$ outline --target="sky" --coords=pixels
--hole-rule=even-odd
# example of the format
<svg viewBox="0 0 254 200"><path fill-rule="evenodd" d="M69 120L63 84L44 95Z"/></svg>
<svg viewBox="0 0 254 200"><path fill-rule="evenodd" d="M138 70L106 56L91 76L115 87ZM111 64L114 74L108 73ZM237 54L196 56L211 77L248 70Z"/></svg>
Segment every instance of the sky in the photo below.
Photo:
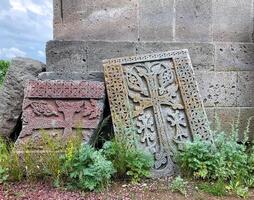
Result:
<svg viewBox="0 0 254 200"><path fill-rule="evenodd" d="M16 56L27 57L31 58L45 62L45 46L47 41L52 40L53 36L53 15L52 0L0 0L0 59L6 59L8 60Z"/></svg>

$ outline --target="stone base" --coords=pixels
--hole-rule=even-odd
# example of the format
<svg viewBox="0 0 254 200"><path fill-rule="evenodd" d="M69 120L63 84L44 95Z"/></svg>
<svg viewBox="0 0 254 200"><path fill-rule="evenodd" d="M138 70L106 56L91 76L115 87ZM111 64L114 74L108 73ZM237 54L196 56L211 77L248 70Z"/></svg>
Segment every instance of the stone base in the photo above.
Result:
<svg viewBox="0 0 254 200"><path fill-rule="evenodd" d="M23 116L22 114L23 126L22 131L17 141L18 146L24 143L31 142L38 145L33 145L33 150L41 149L40 145L39 145L42 138L42 133L55 137L59 136L64 138L68 137L72 134L81 133L86 142L90 142L93 135L101 120L102 120L105 96L105 88L103 82L93 81L75 81L53 80L47 80L45 81L29 81L26 86L23 107Z"/></svg>
<svg viewBox="0 0 254 200"><path fill-rule="evenodd" d="M57 72L44 72L39 74L38 79L43 80L82 80L97 81L104 82L104 76L102 72L90 72L86 73L74 72L65 73Z"/></svg>

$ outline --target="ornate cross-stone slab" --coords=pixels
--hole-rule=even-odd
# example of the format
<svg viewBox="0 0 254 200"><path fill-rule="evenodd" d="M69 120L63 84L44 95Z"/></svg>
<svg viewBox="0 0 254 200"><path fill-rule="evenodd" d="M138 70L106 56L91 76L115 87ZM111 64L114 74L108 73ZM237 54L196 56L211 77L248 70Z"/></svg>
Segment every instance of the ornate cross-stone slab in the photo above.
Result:
<svg viewBox="0 0 254 200"><path fill-rule="evenodd" d="M170 175L175 172L174 155L176 151L180 148L185 141L190 139L196 134L200 135L204 140L212 140L209 129L208 122L196 83L190 58L187 50L174 51L151 54L106 60L104 62L105 79L112 116L115 130L117 134L124 134L131 143L149 151L154 155L155 162L153 170L154 177Z"/></svg>
<svg viewBox="0 0 254 200"><path fill-rule="evenodd" d="M17 144L31 140L36 142L40 140L42 130L48 134L54 136L59 135L63 137L67 137L77 131L81 132L86 142L88 143L94 131L97 127L102 117L105 97L105 87L103 82L93 81L73 81L51 80L44 81L32 80L27 83L25 90L25 94L23 104L23 112L22 116L23 124L22 131L17 141Z"/></svg>

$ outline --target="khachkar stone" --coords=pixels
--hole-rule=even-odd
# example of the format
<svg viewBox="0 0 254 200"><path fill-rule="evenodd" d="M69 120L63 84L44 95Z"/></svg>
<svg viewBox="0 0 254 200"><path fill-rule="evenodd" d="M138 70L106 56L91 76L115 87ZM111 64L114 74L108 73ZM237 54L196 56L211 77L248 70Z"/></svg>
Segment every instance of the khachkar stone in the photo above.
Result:
<svg viewBox="0 0 254 200"><path fill-rule="evenodd" d="M17 146L18 146L27 142L39 143L43 133L48 134L53 137L59 136L65 138L78 131L82 133L85 142L89 142L98 125L102 118L105 96L105 87L103 82L93 81L68 81L58 80L34 81L32 80L27 83L25 90L25 95L23 105L23 116L22 114L23 126L22 131L17 141ZM42 148L38 145L37 147L32 147L33 149Z"/></svg>
<svg viewBox="0 0 254 200"><path fill-rule="evenodd" d="M192 139L194 135L198 134L205 140L212 140L207 118L199 93L193 72L191 61L187 50L173 51L122 58L118 58L104 61L105 79L113 121L115 130L117 134L124 133L131 143L151 152L154 156L155 163L152 171L154 177L172 175L176 169L174 160L174 156L177 150L182 147L183 143L187 140Z"/></svg>

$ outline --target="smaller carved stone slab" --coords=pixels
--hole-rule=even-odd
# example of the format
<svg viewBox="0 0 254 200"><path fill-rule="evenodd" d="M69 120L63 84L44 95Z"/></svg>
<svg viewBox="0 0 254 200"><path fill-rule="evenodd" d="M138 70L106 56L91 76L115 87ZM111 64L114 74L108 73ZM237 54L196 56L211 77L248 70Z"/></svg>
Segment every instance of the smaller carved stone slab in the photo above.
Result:
<svg viewBox="0 0 254 200"><path fill-rule="evenodd" d="M26 84L23 106L23 112L22 116L23 124L22 130L16 144L18 145L32 140L34 144L39 143L42 133L48 134L53 137L59 136L65 138L79 131L82 133L85 142L89 142L94 132L102 118L105 96L105 87L103 82L93 81L75 81L53 80L41 81L35 80L31 80ZM40 145L31 148L34 149L41 149Z"/></svg>

